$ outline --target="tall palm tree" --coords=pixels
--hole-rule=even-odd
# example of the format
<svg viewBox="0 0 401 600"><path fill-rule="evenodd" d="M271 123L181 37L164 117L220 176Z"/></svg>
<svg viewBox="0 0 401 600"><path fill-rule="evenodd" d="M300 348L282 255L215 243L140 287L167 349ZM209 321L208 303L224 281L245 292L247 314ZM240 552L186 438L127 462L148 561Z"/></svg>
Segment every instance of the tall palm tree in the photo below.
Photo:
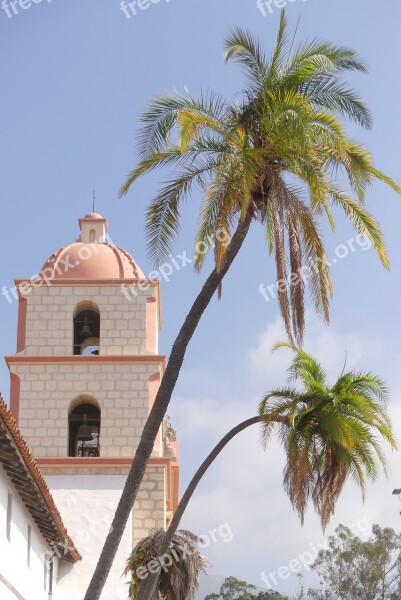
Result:
<svg viewBox="0 0 401 600"><path fill-rule="evenodd" d="M332 207L339 207L352 222L358 232L367 236L373 243L384 266L389 267L382 231L363 204L367 187L376 179L382 180L400 194L401 188L375 168L371 154L354 140L349 139L341 119L345 117L365 127L372 125L370 113L357 94L344 83L343 74L350 71L366 72L364 64L353 50L317 40L292 50L287 43L287 21L282 12L277 41L271 57L267 58L261 46L250 33L240 28L234 29L225 41L226 61L233 60L242 65L248 84L241 98L230 104L211 91L196 98L175 92L152 100L142 119L143 125L139 133L139 163L130 174L121 191L123 196L138 178L156 168L173 168L173 175L152 201L147 212L147 233L150 255L157 264L168 255L179 229L181 204L197 186L203 195L195 246L195 265L198 270L203 266L208 249L214 248L215 266L194 302L173 345L167 367L140 441L114 520L84 600L98 600L112 564L179 374L187 347L203 314L238 253L253 222L260 222L264 226L269 254L273 254L277 270L279 307L290 339L301 340L305 323L304 312L305 278L299 275L308 269L307 283L316 309L327 323L329 319L329 299L332 289L324 245L318 229L318 218L324 214L334 230ZM178 133L178 144L172 141ZM341 182L348 180L348 188Z"/></svg>
<svg viewBox="0 0 401 600"><path fill-rule="evenodd" d="M283 486L294 508L298 513L303 524L305 511L311 498L324 530L334 512L336 502L349 476L359 486L365 499L366 478L374 482L382 468L387 475L387 464L378 438L385 439L393 449L397 447L387 409L387 390L383 381L372 373L351 371L341 374L334 384L329 383L322 367L315 358L300 348L288 343L278 343L274 349L288 347L295 353L288 371L290 382L293 386L271 391L262 400L259 407L259 415L239 424L224 436L202 464L192 479L181 500L160 548L163 555L179 524L190 499L204 474L231 439L250 426L260 422L262 429L262 437L265 447L274 431L283 447L287 461L283 475ZM138 600L150 599L159 577L155 574L149 578Z"/></svg>
<svg viewBox="0 0 401 600"><path fill-rule="evenodd" d="M131 577L129 585L129 599L135 600L146 582L146 575L149 575L149 565L155 561L157 567L159 557L163 557L163 566L158 581L157 589L152 593L152 600L193 600L199 585L199 577L211 563L200 553L198 546L200 539L192 533L186 530L175 531L168 544L164 553L159 552L166 534L163 530L159 529L143 539L135 546L127 561L124 574Z"/></svg>

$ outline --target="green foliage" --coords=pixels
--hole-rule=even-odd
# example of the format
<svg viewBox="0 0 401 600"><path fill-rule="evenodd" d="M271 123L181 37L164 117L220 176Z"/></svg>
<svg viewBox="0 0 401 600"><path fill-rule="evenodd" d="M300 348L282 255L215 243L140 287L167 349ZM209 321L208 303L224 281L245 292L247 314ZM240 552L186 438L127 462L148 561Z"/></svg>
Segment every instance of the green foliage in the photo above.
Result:
<svg viewBox="0 0 401 600"><path fill-rule="evenodd" d="M205 600L290 600L285 596L283 596L277 592L269 590L264 592L254 593L255 586L247 583L246 581L242 581L232 576L226 578L220 589L219 594L210 594L205 597Z"/></svg>
<svg viewBox="0 0 401 600"><path fill-rule="evenodd" d="M255 598L257 600L291 600L287 596L283 596L283 595L276 591L272 591L268 590L269 591L259 592Z"/></svg>
<svg viewBox="0 0 401 600"><path fill-rule="evenodd" d="M282 11L276 45L268 57L260 42L249 32L237 26L225 40L225 60L238 62L248 82L245 90L230 103L210 90L197 97L175 91L152 100L142 116L142 127L138 135L139 162L129 175L121 190L122 196L138 178L155 169L171 169L166 182L150 203L147 212L147 236L149 252L155 263L162 263L169 255L179 230L182 204L198 189L202 195L195 245L195 268L201 269L208 251L213 248L216 269L220 272L226 262L228 240L239 222L259 221L263 224L269 253L273 253L277 271L279 307L289 336L301 341L304 326L304 279L290 285L292 275L299 275L305 266L310 266L307 283L317 311L328 321L332 287L322 239L319 232L318 219L324 214L334 230L333 206L340 208L358 232L371 240L384 266L389 267L382 230L364 206L365 191L375 179L380 179L401 194L401 189L375 167L370 153L356 141L348 137L343 120L347 119L367 128L372 124L371 114L356 92L345 83L344 76L351 71L367 72L363 62L353 50L318 39L294 48L288 42L286 15Z"/></svg>
<svg viewBox="0 0 401 600"><path fill-rule="evenodd" d="M317 559L312 568L317 572L323 583L323 588L319 590L310 590L308 597L312 600L399 600L401 596L401 535L390 528L382 528L377 525L373 525L371 538L367 541L363 541L359 538L347 527L340 525L336 530L335 535L329 538L328 549L319 551Z"/></svg>
<svg viewBox="0 0 401 600"><path fill-rule="evenodd" d="M220 593L208 595L205 600L252 600L255 596L251 593L255 586L251 585L232 576L226 578L220 589Z"/></svg>
<svg viewBox="0 0 401 600"><path fill-rule="evenodd" d="M303 588L294 596L289 597L272 590L255 593L255 587L233 577L228 577L223 584L219 594L209 594L204 600L401 600L401 534L396 533L392 528L382 528L378 525L373 525L369 539L362 540L346 526L340 525L336 528L335 535L329 537L326 549L320 550L312 569L319 576L321 583L320 589L309 589L307 593Z"/></svg>
<svg viewBox="0 0 401 600"><path fill-rule="evenodd" d="M387 441L392 448L397 448L387 410L387 390L383 380L369 372L343 372L334 384L328 384L323 368L317 360L300 348L287 343L278 343L275 348L290 348L295 355L288 370L290 384L301 383L301 389L292 386L272 391L264 397L258 410L263 420L262 428L265 443L267 443L273 431L277 430L279 438L284 448L287 460L284 472L284 488L303 523L304 513L310 498L325 527L334 511L336 502L347 479L351 478L360 488L364 497L367 478L374 482L382 467L386 473L386 461L381 448L380 439Z"/></svg>

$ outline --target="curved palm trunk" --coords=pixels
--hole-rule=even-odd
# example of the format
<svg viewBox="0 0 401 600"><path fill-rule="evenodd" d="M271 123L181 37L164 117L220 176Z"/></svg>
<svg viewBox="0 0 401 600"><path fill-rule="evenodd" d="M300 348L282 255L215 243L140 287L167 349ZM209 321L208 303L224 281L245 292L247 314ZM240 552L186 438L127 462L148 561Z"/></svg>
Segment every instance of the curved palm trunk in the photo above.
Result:
<svg viewBox="0 0 401 600"><path fill-rule="evenodd" d="M180 523L182 517L195 490L206 471L229 442L239 433L251 426L262 421L261 417L257 416L249 419L241 423L228 432L215 447L198 469L187 488L179 504L169 527L164 538L159 552L159 556L163 556L168 550L173 537ZM139 594L137 600L146 600L153 598L153 594L159 578L159 573L150 575L148 578L144 587Z"/></svg>
<svg viewBox="0 0 401 600"><path fill-rule="evenodd" d="M191 308L177 337L172 348L169 360L154 403L146 423L111 526L94 573L83 600L99 600L101 594L111 568L147 466L147 462L151 455L155 440L166 413L184 358L187 346L193 335L202 316L238 253L249 230L252 218L250 214L244 222L240 222L227 249L226 262L224 267L219 273L214 269L207 280Z"/></svg>

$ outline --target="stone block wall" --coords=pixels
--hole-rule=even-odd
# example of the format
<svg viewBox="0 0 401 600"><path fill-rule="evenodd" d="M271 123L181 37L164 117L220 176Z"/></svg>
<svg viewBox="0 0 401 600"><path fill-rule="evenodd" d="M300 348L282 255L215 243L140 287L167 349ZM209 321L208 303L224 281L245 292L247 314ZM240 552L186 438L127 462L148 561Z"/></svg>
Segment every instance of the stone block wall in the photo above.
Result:
<svg viewBox="0 0 401 600"><path fill-rule="evenodd" d="M151 352L147 338L149 329L158 329L158 324L149 322L150 314L155 321L158 317L157 311L150 312L147 306L147 301L155 296L155 285L144 286L134 285L126 289L128 294L124 294L120 283L103 285L48 285L43 284L39 287L31 287L29 292L25 297L27 301L26 314L26 347L19 353L28 356L69 356L73 354L73 324L74 312L80 302L92 302L98 306L100 314L100 354L105 355L146 355L157 352L157 347Z"/></svg>
<svg viewBox="0 0 401 600"><path fill-rule="evenodd" d="M161 372L161 363L155 359L150 362L142 362L135 360L122 362L118 360L102 362L98 356L86 360L85 364L79 364L40 362L22 364L18 363L11 364L11 371L20 378L19 410L19 426L23 435L35 458L46 457L68 457L68 416L73 405L91 398L95 400L101 411L100 442L100 454L101 458L132 457L136 449L149 412L149 387L155 387L149 380Z"/></svg>
<svg viewBox="0 0 401 600"><path fill-rule="evenodd" d="M146 472L134 506L133 533L133 545L149 534L152 529L166 528L166 472L165 467L149 465Z"/></svg>

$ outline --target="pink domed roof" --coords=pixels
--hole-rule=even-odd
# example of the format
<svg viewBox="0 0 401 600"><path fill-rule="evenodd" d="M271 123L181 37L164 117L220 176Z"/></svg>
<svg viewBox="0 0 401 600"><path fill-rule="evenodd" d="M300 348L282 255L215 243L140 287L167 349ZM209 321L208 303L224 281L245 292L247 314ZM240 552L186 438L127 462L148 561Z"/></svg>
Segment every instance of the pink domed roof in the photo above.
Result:
<svg viewBox="0 0 401 600"><path fill-rule="evenodd" d="M78 242L60 249L49 258L42 267L41 272L43 277L57 280L64 279L137 279L144 278L144 274L129 254L119 247L106 243L91 243L87 244Z"/></svg>
<svg viewBox="0 0 401 600"><path fill-rule="evenodd" d="M104 220L104 217L98 213L97 213L91 212L93 213L87 213L89 214L85 215L84 219L89 219Z"/></svg>
<svg viewBox="0 0 401 600"><path fill-rule="evenodd" d="M79 241L62 248L49 257L41 269L41 276L45 279L59 280L78 279L87 280L102 279L141 279L145 276L128 252L119 247L105 241L105 231L107 231L107 220L97 213L91 213L79 220L82 235ZM95 223L95 227L102 228L96 232L88 222ZM92 231L96 238L90 238Z"/></svg>

